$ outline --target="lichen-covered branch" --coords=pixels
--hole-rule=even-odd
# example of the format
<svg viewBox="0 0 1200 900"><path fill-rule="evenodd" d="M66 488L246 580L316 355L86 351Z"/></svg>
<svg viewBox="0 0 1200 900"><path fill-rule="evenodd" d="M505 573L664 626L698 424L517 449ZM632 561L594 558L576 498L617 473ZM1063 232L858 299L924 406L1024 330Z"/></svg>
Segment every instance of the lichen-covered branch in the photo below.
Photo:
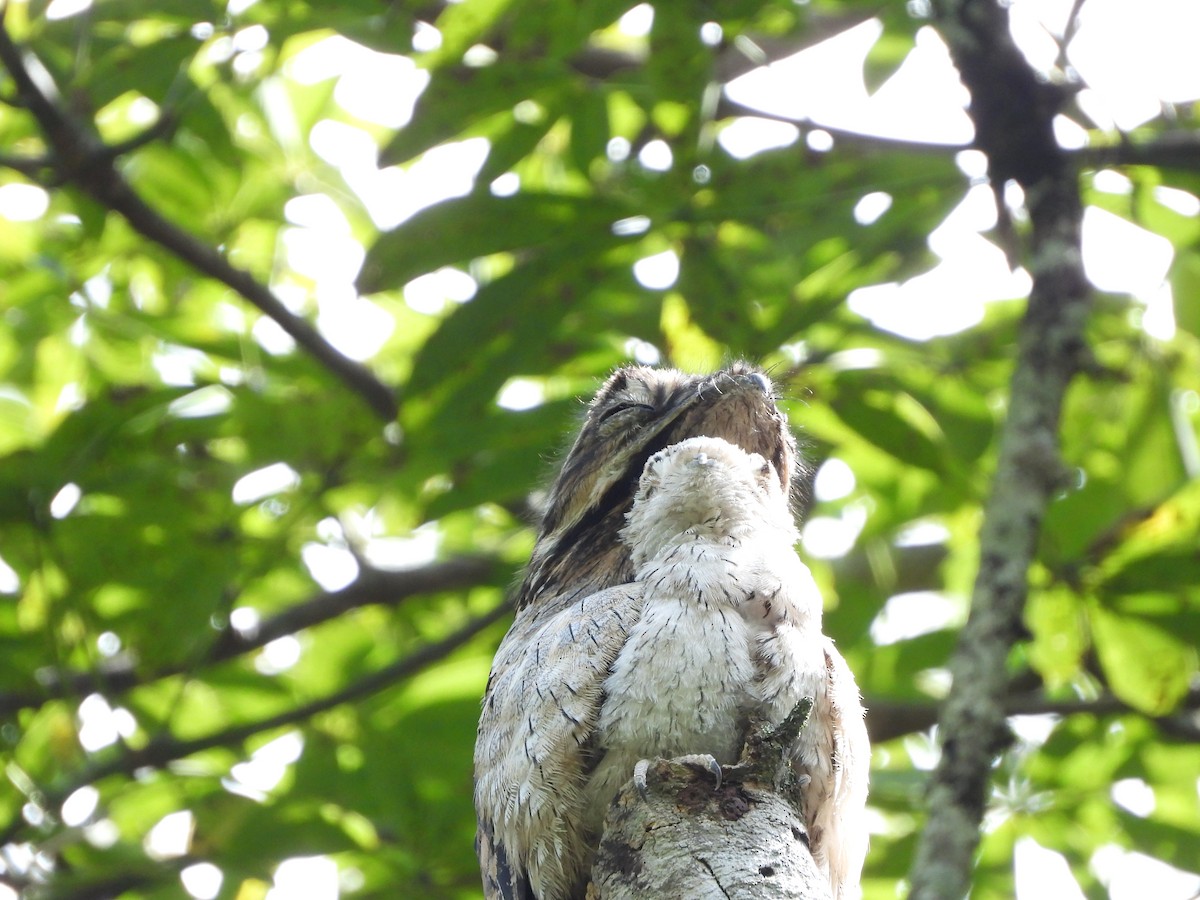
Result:
<svg viewBox="0 0 1200 900"><path fill-rule="evenodd" d="M1034 284L1019 334L1017 358L992 490L984 510L980 562L970 614L950 663L953 685L939 718L943 752L928 791L929 818L919 843L911 874L911 898L957 900L966 895L993 762L1009 741L1003 703L1008 677L1005 661L1023 631L1022 617L1029 573L1047 503L1062 481L1063 468L1058 456L1058 427L1065 391L1085 354L1084 327L1091 305L1080 253L1081 206L1076 175L1054 140L1052 123L1060 93L1037 78L1010 36L1006 11L994 0L943 0L935 4L938 25L969 92L977 146L988 155L990 176L997 187L1013 179L1025 189L1032 229L1027 265Z"/></svg>
<svg viewBox="0 0 1200 900"><path fill-rule="evenodd" d="M768 786L727 783L714 790L711 775L691 769L678 761L657 760L649 770L651 789L643 798L630 783L622 790L609 809L588 895L589 900L662 900L681 897L718 900L830 900L830 884L809 853L803 818L782 794Z"/></svg>
<svg viewBox="0 0 1200 900"><path fill-rule="evenodd" d="M777 727L751 730L737 765L724 767L720 783L714 784L711 769L700 756L656 761L649 767L643 787L628 783L609 806L587 893L588 900L672 900L679 897L719 900L830 900L833 890L828 873L815 861L803 811L803 784L789 761L799 733L806 726L814 704L804 699Z"/></svg>

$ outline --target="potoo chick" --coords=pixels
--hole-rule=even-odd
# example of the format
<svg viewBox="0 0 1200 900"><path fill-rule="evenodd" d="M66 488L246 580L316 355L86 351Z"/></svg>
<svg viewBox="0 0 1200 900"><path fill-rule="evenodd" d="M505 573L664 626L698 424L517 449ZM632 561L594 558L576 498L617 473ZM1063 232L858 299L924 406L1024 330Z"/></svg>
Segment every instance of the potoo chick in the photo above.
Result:
<svg viewBox="0 0 1200 900"><path fill-rule="evenodd" d="M720 765L735 762L751 720L778 723L806 696L814 708L793 749L794 765L807 778L802 796L814 859L829 875L835 898L855 895L867 841L863 822L869 751L858 690L842 658L821 631L821 600L811 576L792 550L797 536L787 497L795 463L794 443L766 376L741 364L706 378L637 366L619 370L598 393L558 477L518 602L518 615L496 654L481 716L475 761L479 851L486 897L553 899L583 897L608 802L643 758L704 754Z"/></svg>

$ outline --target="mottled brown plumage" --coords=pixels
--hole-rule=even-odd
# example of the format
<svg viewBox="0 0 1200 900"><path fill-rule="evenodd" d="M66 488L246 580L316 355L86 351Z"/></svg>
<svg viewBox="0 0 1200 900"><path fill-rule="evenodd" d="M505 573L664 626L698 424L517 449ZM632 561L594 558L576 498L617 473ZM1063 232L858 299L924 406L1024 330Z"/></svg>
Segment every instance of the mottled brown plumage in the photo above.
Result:
<svg viewBox="0 0 1200 900"><path fill-rule="evenodd" d="M581 898L608 795L630 776L637 755L711 754L728 764L749 718L781 719L801 695L820 695L862 717L852 679L836 693L827 689L829 650L844 665L820 632L820 598L791 547L796 535L786 500L795 469L794 443L765 375L741 364L712 376L689 376L675 371L633 367L617 371L599 391L550 494L549 506L518 601L518 615L497 653L486 694L476 749L476 801L480 824L479 851L487 898ZM827 740L812 758L821 791L835 762ZM692 630L688 642L658 643L655 621ZM665 470L678 471L668 482L679 501L660 507L651 498ZM710 507L726 518L731 528L692 528L691 516L711 519ZM729 689L715 706L668 700ZM727 651L743 661L710 677L708 660L724 659ZM805 733L830 735L839 728L832 720ZM659 715L647 692L666 692ZM727 614L750 624L725 629ZM684 585L703 582L694 598ZM638 490L639 515L629 517ZM679 652L677 668L667 658Z"/></svg>

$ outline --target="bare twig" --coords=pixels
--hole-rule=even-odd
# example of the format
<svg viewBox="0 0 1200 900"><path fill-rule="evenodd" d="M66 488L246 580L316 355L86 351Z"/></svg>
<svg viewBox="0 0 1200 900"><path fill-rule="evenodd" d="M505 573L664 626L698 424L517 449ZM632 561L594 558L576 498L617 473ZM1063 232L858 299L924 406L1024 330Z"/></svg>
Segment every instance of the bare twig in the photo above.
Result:
<svg viewBox="0 0 1200 900"><path fill-rule="evenodd" d="M1080 245L1081 206L1076 175L1054 139L1052 124L1062 93L1039 81L1012 40L1006 13L995 0L936 0L937 23L972 98L970 111L976 130L976 145L988 155L990 176L997 186L1012 178L1026 188L1035 249L1028 263L1034 284L1018 338L1018 353L992 490L984 510L980 568L973 593L971 613L949 665L953 683L939 719L943 750L928 793L929 819L918 845L911 873L912 899L958 900L968 892L992 762L1010 740L1003 702L1007 684L1006 662L1012 645L1023 634L1022 617L1027 581L1047 503L1062 481L1057 432L1064 394L1085 353L1084 324L1092 304L1082 267Z"/></svg>
<svg viewBox="0 0 1200 900"><path fill-rule="evenodd" d="M1077 34L1082 21L1081 16L1082 10L1085 0L1073 0L1072 6L1067 17L1063 36L1059 44L1059 50L1058 65L1065 74L1070 67L1068 56L1069 46Z"/></svg>
<svg viewBox="0 0 1200 900"><path fill-rule="evenodd" d="M32 180L38 181L43 173L53 167L53 161L48 157L42 156L34 157L0 154L0 167L6 168L16 171Z"/></svg>
<svg viewBox="0 0 1200 900"><path fill-rule="evenodd" d="M172 123L166 118L149 132L121 145L108 146L90 129L54 102L32 77L22 51L15 45L3 25L3 8L0 4L0 61L10 74L22 105L35 117L52 151L50 159L57 179L73 183L108 208L120 213L139 233L207 275L227 285L280 325L300 346L368 403L378 416L388 422L397 416L396 396L364 366L340 354L307 321L291 313L268 288L244 270L234 267L220 252L156 212L137 193L114 165L117 156L156 136L156 128L169 129ZM24 173L39 161L10 166Z"/></svg>
<svg viewBox="0 0 1200 900"><path fill-rule="evenodd" d="M273 640L322 623L351 610L368 605L395 605L412 596L440 591L458 590L495 581L501 569L498 559L482 556L465 556L412 569L392 572L366 568L352 584L338 591L322 592L267 619L252 631L240 632L230 628L222 632L201 660L178 663L149 673L139 672L131 659L117 660L98 670L57 673L34 691L0 693L0 717L24 708L37 708L51 699L81 695L94 691L112 695L188 671L228 660L259 648Z"/></svg>
<svg viewBox="0 0 1200 900"><path fill-rule="evenodd" d="M1078 168L1098 168L1129 165L1143 165L1187 171L1200 171L1200 132L1186 131L1172 131L1138 140L1124 139L1114 143L1101 143L1077 149L1061 151L1063 158ZM829 126L817 121L786 116L756 109L722 96L716 108L716 118L749 116L792 124L802 129L824 131L840 146L882 153L905 153L946 157L971 148L978 144L951 144L901 139L852 131Z"/></svg>
<svg viewBox="0 0 1200 900"><path fill-rule="evenodd" d="M125 140L107 146L105 150L111 159L115 160L148 144L161 139L169 139L179 123L174 114L164 111L156 121L139 133Z"/></svg>
<svg viewBox="0 0 1200 900"><path fill-rule="evenodd" d="M1047 697L1040 692L1014 693L1005 697L1001 704L1005 716L1034 715L1068 716L1078 714L1097 716L1132 715L1139 716L1145 715L1113 695L1107 694L1091 699L1059 699ZM868 707L867 723L872 743L878 743L927 730L937 722L939 708L932 702L906 702L875 699L867 697L864 704ZM1192 690L1171 715L1152 719L1165 732L1191 742L1200 741L1200 732L1192 722L1195 711L1200 710L1200 690Z"/></svg>
<svg viewBox="0 0 1200 900"><path fill-rule="evenodd" d="M1189 131L1171 131L1141 141L1123 140L1118 143L1085 148L1074 153L1080 164L1091 167L1100 167L1118 165L1143 165L1188 171L1200 171L1200 133Z"/></svg>
<svg viewBox="0 0 1200 900"><path fill-rule="evenodd" d="M824 131L838 143L886 153L902 152L925 155L947 156L969 148L968 144L946 144L896 138L861 133L826 125L810 119L800 119L766 112L733 100L723 95L717 104L716 115L717 119L740 116L755 117L792 124L802 129Z"/></svg>

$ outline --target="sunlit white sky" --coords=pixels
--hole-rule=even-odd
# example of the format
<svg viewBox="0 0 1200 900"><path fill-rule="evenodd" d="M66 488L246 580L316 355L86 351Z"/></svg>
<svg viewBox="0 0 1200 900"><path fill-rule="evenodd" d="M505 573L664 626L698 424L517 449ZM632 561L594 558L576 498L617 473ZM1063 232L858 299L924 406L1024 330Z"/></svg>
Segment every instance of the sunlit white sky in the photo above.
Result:
<svg viewBox="0 0 1200 900"><path fill-rule="evenodd" d="M972 127L964 109L967 98L938 35L926 27L900 71L871 95L863 84L862 61L882 29L872 20L800 54L751 72L728 86L729 98L764 112L818 126L952 145L969 143ZM1200 3L1195 0L1087 0L1068 60L1088 84L1078 103L1099 129L1130 129L1160 114L1162 103L1200 99L1196 41L1200 31ZM1023 271L1011 272L1001 252L982 235L996 219L980 153L960 151L957 163L976 184L929 241L941 264L917 279L855 291L848 306L880 327L917 340L959 331L978 322L988 301L1025 295L1030 281ZM287 203L284 244L290 266L315 287L283 281L273 286L296 309L315 296L319 329L348 356L367 360L385 343L393 320L352 287L364 255L337 203L325 194L308 194ZM308 136L313 151L340 170L380 229L392 228L426 206L470 191L489 146L481 137L435 148L407 167L377 167L377 142L363 129L325 119ZM414 63L331 36L288 61L284 76L308 84L336 78L335 99L356 117L388 127L403 127L429 78ZM1094 207L1084 219L1084 260L1090 279L1103 290L1130 293L1144 305L1143 327L1151 337L1169 338L1174 330L1170 289L1164 280L1174 254L1168 241ZM369 512L356 519L323 522L317 539L304 548L304 559L316 579L330 590L351 582L359 569L350 544L377 565L414 565L435 556L437 531L426 528L407 538L387 537ZM1112 845L1091 863L1115 900L1188 897L1200 889L1200 879ZM1073 0L1011 0L1014 34L1034 65L1050 70ZM1015 848L1016 889L1021 900L1083 897L1062 856L1026 837ZM288 860L277 869L269 900L329 900L362 877L318 857ZM272 789L303 748L298 732L271 741L232 771L228 789L260 798ZM891 599L872 630L880 644L910 635L915 607L921 610L924 631L958 621L963 606L932 595L902 595ZM407 284L404 298L415 310L433 313L471 299L476 285L468 273L448 267ZM796 126L769 118L746 118L721 131L720 144L739 159L800 140ZM850 503L841 515L811 522L804 533L805 548L816 557L836 557L848 551L865 521L865 509ZM131 715L95 696L80 706L81 738L90 751L106 746L137 726ZM246 476L233 490L236 503L268 502L295 487L300 476L282 462ZM209 54L249 73L261 63L267 32L254 26L211 42ZM194 821L186 811L165 817L147 836L147 851L164 860L186 854ZM0 215L14 221L37 221L48 213L48 195L31 184L0 185ZM273 78L263 88L271 129L282 142L303 140L282 96L282 81ZM669 290L678 275L679 260L669 251L638 262L633 274L648 290ZM182 885L197 900L215 897L224 877L217 867L204 862L183 869ZM835 458L818 475L819 498L833 501L853 493L854 474ZM193 384L201 359L166 349L156 364L168 383ZM212 385L181 401L175 415L212 416L229 405L222 388ZM257 665L266 674L284 671L299 659L302 645L293 637L269 644ZM1142 816L1153 810L1154 794L1138 779L1114 786L1113 801ZM96 809L98 794L87 787L68 798L61 811L64 821L85 825ZM856 215L864 225L887 213L892 198L866 184ZM499 401L516 409L541 401L537 383L517 380ZM1159 202L1187 216L1200 215L1200 200L1180 191L1159 189ZM623 17L620 28L632 37L647 34L654 15L645 3ZM253 333L271 353L291 350L291 339L265 321ZM672 166L669 147L656 141L642 151L638 162L654 170ZM66 485L54 500L52 515L68 516L80 498L78 486ZM86 8L91 0L52 0L48 15L65 19ZM1097 188L1119 194L1132 189L1127 179L1111 171L1097 178ZM87 823L88 839L100 845L116 839L112 822ZM1084 131L1063 119L1058 135L1065 146L1082 146ZM234 611L233 626L250 632L259 624L254 610ZM418 50L436 49L441 36L429 25L417 34ZM519 190L518 177L509 173L490 185L497 195ZM0 559L0 592L16 591L16 575ZM99 650L110 657L121 649L118 636L105 634ZM644 361L654 361L657 351L643 343L632 349ZM808 133L815 150L831 149L829 137ZM914 544L943 538L936 532L911 535ZM615 158L631 151L616 140L609 148ZM473 48L475 62L487 63L488 50ZM1046 731L1044 723L1031 722L1029 736ZM230 12L249 6L255 0L236 0ZM720 38L709 25L704 40ZM0 885L0 900L15 895Z"/></svg>

